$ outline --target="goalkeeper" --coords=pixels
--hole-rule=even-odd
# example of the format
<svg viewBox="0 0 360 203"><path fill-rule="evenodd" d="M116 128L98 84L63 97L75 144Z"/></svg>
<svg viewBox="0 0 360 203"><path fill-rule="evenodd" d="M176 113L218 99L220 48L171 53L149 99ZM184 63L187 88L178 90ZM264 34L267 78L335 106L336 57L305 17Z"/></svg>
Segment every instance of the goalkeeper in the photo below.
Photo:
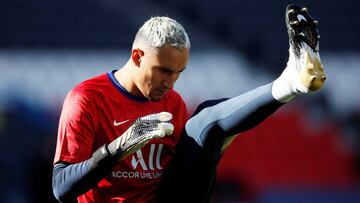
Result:
<svg viewBox="0 0 360 203"><path fill-rule="evenodd" d="M53 172L53 191L56 198L62 202L154 202L162 175L172 157L181 132L188 118L185 104L181 97L173 88L174 83L185 68L188 58L190 43L188 36L182 26L172 19L165 17L154 17L147 21L138 31L134 40L130 58L126 64L118 70L114 70L89 79L79 84L68 93L64 102L60 118Z"/></svg>
<svg viewBox="0 0 360 203"><path fill-rule="evenodd" d="M139 30L135 38L130 59L122 69L110 72L81 83L69 93L66 99L60 120L57 146L54 163L53 182L53 191L58 200L65 202L208 202L215 178L216 167L223 151L231 142L237 134L255 126L284 104L299 94L318 90L323 85L325 78L318 50L319 37L316 24L305 9L292 5L286 9L286 22L290 40L289 61L283 73L274 82L234 98L203 102L188 121L183 100L172 88L180 73L185 69L190 47L190 43L185 31L176 21L165 17L155 17L146 22Z"/></svg>

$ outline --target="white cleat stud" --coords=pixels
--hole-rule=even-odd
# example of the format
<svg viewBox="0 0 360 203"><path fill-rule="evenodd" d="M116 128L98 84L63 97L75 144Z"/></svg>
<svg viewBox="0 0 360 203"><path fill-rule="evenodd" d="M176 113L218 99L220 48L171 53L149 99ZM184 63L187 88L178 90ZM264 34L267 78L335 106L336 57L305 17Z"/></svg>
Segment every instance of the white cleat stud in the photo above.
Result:
<svg viewBox="0 0 360 203"><path fill-rule="evenodd" d="M295 12L294 9L290 9L288 13L291 14L293 14Z"/></svg>
<svg viewBox="0 0 360 203"><path fill-rule="evenodd" d="M307 12L308 11L307 7L303 7L301 10L304 12Z"/></svg>
<svg viewBox="0 0 360 203"><path fill-rule="evenodd" d="M293 21L289 24L294 25L298 25L299 23L299 21Z"/></svg>
<svg viewBox="0 0 360 203"><path fill-rule="evenodd" d="M304 37L305 37L305 35L302 31L300 34L299 32L299 36Z"/></svg>
<svg viewBox="0 0 360 203"><path fill-rule="evenodd" d="M317 25L318 25L318 21L316 20L314 20L314 24Z"/></svg>

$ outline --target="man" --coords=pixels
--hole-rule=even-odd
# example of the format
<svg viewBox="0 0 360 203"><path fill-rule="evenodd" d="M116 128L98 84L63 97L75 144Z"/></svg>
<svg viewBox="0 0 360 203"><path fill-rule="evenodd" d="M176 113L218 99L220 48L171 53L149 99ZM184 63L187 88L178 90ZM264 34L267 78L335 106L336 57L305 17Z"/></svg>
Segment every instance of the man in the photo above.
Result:
<svg viewBox="0 0 360 203"><path fill-rule="evenodd" d="M216 167L223 151L235 137L234 135L252 128L298 94L316 91L323 85L325 78L318 51L318 33L316 24L304 8L292 5L287 8L286 19L290 42L289 61L283 73L274 82L234 98L203 102L187 122L184 102L172 89L173 85L181 72L185 68L189 53L190 43L185 31L176 21L162 17L153 18L146 22L136 35L130 60L123 68L113 74L103 75L84 82L71 91L67 97L60 121L57 150L54 162L53 187L55 196L61 201L73 201L76 197L79 202L204 202L209 200L216 173ZM127 115L121 119L113 122L123 128L117 131L111 124L114 114L118 116ZM136 119L129 129L128 119ZM146 115L157 112L164 112L159 114ZM168 122L172 119L173 126Z"/></svg>
<svg viewBox="0 0 360 203"><path fill-rule="evenodd" d="M155 17L146 22L138 31L134 40L130 60L119 70L109 72L82 82L69 92L65 100L60 119L56 152L54 161L53 182L53 189L55 196L59 201L66 202L76 201L83 202L146 202L153 202L156 196L162 172L171 159L183 128L187 119L187 114L185 104L181 97L173 90L174 83L185 68L188 60L190 41L183 27L174 20L164 17ZM154 140L146 146L147 141L161 137L165 138Z"/></svg>

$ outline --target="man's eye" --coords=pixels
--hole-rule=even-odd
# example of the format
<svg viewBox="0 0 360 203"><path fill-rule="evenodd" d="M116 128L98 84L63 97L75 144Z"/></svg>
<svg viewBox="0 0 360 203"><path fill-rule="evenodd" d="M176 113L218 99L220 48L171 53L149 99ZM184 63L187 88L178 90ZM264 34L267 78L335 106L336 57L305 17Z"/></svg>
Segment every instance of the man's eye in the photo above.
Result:
<svg viewBox="0 0 360 203"><path fill-rule="evenodd" d="M161 69L161 72L168 74L172 73L172 71L167 69Z"/></svg>

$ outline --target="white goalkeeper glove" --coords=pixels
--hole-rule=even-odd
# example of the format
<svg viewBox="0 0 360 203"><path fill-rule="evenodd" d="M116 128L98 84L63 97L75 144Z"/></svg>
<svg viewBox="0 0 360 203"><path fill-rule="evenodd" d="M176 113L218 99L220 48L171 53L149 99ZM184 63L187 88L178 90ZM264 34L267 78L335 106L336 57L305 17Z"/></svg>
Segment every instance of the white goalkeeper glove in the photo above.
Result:
<svg viewBox="0 0 360 203"><path fill-rule="evenodd" d="M167 112L160 112L162 113L153 114L138 118L128 129L128 130L119 137L109 144L107 147L111 155L115 155L120 153L119 161L123 159L129 155L135 152L139 149L146 145L149 141L154 139L161 138L167 135L171 135L173 133L174 127L170 122L172 118L172 114Z"/></svg>

